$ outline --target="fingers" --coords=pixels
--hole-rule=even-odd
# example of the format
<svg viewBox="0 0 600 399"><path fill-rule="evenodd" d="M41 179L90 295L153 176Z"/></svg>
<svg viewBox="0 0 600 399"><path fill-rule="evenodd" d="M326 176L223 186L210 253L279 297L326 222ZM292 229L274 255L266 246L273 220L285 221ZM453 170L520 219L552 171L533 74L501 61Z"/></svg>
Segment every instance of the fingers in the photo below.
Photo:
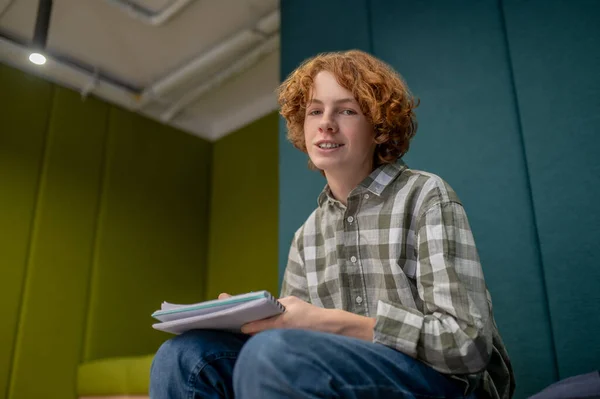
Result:
<svg viewBox="0 0 600 399"><path fill-rule="evenodd" d="M245 324L241 327L241 332L245 334L251 335L255 334L255 326L253 322Z"/></svg>
<svg viewBox="0 0 600 399"><path fill-rule="evenodd" d="M257 333L266 329L264 324L259 322L251 322L242 326L241 331L242 333L250 335L253 335Z"/></svg>
<svg viewBox="0 0 600 399"><path fill-rule="evenodd" d="M241 331L246 334L252 335L265 330L282 327L280 322L281 318L280 316L274 316L269 318L248 323L242 326Z"/></svg>
<svg viewBox="0 0 600 399"><path fill-rule="evenodd" d="M220 295L219 293L218 299L224 299L232 297L232 295L225 293L221 293Z"/></svg>

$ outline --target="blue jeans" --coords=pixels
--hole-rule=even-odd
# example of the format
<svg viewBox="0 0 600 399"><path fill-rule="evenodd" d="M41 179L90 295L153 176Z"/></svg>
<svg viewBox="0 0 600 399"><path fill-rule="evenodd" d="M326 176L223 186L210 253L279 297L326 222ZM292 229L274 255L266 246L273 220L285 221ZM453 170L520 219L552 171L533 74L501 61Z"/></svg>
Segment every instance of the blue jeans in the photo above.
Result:
<svg viewBox="0 0 600 399"><path fill-rule="evenodd" d="M245 335L205 330L194 330L178 336L164 343L155 356L151 370L150 399L234 398L239 399L346 398L350 399L367 398L464 398L462 385L407 355L382 345L347 337L318 332L299 330L269 330L249 338Z"/></svg>

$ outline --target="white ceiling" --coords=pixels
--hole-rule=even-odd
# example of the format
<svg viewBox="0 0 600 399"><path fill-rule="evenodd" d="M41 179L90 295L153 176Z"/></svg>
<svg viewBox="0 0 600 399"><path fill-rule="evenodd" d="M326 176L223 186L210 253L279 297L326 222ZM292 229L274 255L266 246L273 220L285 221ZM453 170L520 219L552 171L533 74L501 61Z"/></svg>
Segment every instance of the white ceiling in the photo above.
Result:
<svg viewBox="0 0 600 399"><path fill-rule="evenodd" d="M132 3L156 13L176 3L185 4L186 0L54 0L46 49L50 57L46 66L35 66L27 61L36 19L38 0L0 0L0 54L1 61L86 93L90 92L111 102L123 106L210 140L214 140L276 109L275 89L279 83L278 0L192 0L164 23L157 25L135 16L117 2ZM219 49L236 38L238 45L228 46L231 50L211 59L208 64L202 60L202 70L192 70L180 81L164 79L183 69L189 70L193 61ZM198 97L189 94L199 90L204 92ZM257 52L242 62L252 51ZM184 104L174 109L173 104ZM228 73L232 66L237 67Z"/></svg>

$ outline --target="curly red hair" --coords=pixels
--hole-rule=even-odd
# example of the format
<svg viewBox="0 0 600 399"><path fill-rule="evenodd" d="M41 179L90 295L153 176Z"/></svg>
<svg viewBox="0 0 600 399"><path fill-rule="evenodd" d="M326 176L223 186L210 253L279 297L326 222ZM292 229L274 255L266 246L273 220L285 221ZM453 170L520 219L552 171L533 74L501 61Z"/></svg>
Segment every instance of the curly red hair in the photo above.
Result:
<svg viewBox="0 0 600 399"><path fill-rule="evenodd" d="M287 138L297 148L306 153L307 151L303 130L306 108L315 76L322 71L327 71L333 74L340 85L351 92L360 105L362 111L374 127L376 147L374 158L374 167L394 162L409 150L410 141L416 133L417 123L414 110L418 105L418 100L413 97L401 76L384 62L362 51L352 50L343 52L322 53L305 61L287 77L277 90L280 113L286 120L288 133ZM309 166L315 167L309 160Z"/></svg>

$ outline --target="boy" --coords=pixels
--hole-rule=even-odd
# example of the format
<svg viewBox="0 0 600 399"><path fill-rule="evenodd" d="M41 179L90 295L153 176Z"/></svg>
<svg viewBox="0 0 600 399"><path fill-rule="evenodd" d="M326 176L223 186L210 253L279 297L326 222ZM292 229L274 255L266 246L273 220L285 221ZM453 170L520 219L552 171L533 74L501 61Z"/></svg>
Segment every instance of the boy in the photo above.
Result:
<svg viewBox="0 0 600 399"><path fill-rule="evenodd" d="M401 160L416 130L415 102L401 78L383 62L361 51L321 54L303 63L279 88L279 101L291 143L310 157L309 165L323 174L328 182L318 200L318 207L296 233L291 246L280 299L287 309L282 315L244 325L241 335L207 331L192 331L166 342L156 355L152 370L150 395L153 399L174 398L381 398L443 397L448 398L510 398L514 391L513 372L493 318L492 307L466 214L455 192L436 175L409 169Z"/></svg>

